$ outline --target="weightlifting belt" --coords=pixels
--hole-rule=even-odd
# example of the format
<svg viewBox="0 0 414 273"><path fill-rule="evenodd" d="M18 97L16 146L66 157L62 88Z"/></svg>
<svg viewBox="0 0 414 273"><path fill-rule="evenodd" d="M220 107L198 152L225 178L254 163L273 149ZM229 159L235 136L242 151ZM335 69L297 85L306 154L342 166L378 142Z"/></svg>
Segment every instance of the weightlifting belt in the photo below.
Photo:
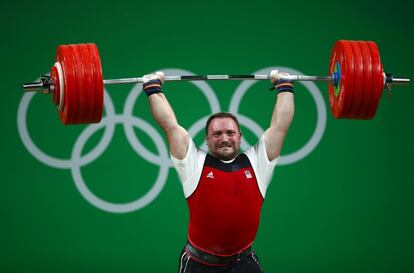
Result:
<svg viewBox="0 0 414 273"><path fill-rule="evenodd" d="M232 264L239 261L250 254L251 252L251 247L250 247L243 251L234 255L230 256L220 256L205 252L192 245L188 242L187 243L185 247L185 250L190 257L200 262L212 265L220 266Z"/></svg>

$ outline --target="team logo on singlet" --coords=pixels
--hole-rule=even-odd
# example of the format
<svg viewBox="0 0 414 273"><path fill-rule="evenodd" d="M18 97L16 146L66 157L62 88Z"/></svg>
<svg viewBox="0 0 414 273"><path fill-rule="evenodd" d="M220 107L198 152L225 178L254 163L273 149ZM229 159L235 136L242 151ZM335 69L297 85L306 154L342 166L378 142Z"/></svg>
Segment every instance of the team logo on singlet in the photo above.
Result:
<svg viewBox="0 0 414 273"><path fill-rule="evenodd" d="M250 171L249 170L245 170L244 172L247 179L248 177L248 179L252 178L252 175Z"/></svg>
<svg viewBox="0 0 414 273"><path fill-rule="evenodd" d="M214 175L212 171L211 171L207 174L206 178L214 178Z"/></svg>

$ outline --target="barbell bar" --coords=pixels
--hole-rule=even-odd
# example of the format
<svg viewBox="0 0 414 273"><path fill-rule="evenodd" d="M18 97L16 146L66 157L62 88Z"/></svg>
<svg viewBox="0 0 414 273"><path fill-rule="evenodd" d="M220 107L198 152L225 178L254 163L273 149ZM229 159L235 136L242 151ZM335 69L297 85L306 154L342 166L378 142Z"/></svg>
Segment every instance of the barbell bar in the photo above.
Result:
<svg viewBox="0 0 414 273"><path fill-rule="evenodd" d="M369 41L357 41L339 40L335 44L331 54L328 76L289 75L283 78L295 81L324 81L328 82L329 99L331 111L335 118L372 119L376 112L383 89L391 90L392 85L406 85L410 83L410 78L396 77L389 73L384 73L378 48L375 42ZM63 124L99 123L102 118L103 110L103 99L104 85L138 83L143 83L143 77L114 79L103 80L102 67L98 50L96 44L90 43L88 44L59 45L56 52L56 62L52 67L49 75L42 75L40 82L27 83L23 84L23 91L28 92L40 92L52 95L53 102L57 105L60 118ZM184 76L165 76L165 81L194 81L217 80L270 80L270 75L196 75Z"/></svg>

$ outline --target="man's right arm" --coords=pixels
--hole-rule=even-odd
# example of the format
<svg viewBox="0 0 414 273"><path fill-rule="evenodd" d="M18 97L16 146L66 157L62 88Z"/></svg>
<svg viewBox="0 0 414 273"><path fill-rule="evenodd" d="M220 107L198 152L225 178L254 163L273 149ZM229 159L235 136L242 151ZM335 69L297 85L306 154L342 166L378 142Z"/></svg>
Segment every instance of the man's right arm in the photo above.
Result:
<svg viewBox="0 0 414 273"><path fill-rule="evenodd" d="M144 90L148 96L148 98L152 115L164 132L169 143L171 155L178 159L183 159L186 155L189 143L189 136L187 131L182 127L178 123L174 112L165 95L161 92L151 92L156 89L151 89L151 84L159 79L161 85L164 81L164 75L161 71L156 73L144 76ZM158 89L162 89L160 85Z"/></svg>

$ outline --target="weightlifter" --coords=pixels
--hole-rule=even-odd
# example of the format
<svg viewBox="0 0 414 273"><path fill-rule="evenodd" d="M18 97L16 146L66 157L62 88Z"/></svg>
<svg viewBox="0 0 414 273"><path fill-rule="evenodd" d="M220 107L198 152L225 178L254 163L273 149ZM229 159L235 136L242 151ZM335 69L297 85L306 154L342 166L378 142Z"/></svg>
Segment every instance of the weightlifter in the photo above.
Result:
<svg viewBox="0 0 414 273"><path fill-rule="evenodd" d="M178 123L174 112L162 90L165 75L161 72L144 76L143 90L148 97L152 115L164 132L169 143L171 158L182 184L185 197L189 206L190 216L188 228L188 240L180 256L178 273L205 272L213 272L250 273L263 272L257 257L252 248L259 224L261 207L284 141L294 115L294 107L293 82L282 77L290 75L273 70L271 74L271 80L275 88L277 97L269 127L255 145L240 154L240 146L242 133L236 116L229 113L217 113L209 117L205 127L207 144L209 152L207 153L196 147L188 132Z"/></svg>

